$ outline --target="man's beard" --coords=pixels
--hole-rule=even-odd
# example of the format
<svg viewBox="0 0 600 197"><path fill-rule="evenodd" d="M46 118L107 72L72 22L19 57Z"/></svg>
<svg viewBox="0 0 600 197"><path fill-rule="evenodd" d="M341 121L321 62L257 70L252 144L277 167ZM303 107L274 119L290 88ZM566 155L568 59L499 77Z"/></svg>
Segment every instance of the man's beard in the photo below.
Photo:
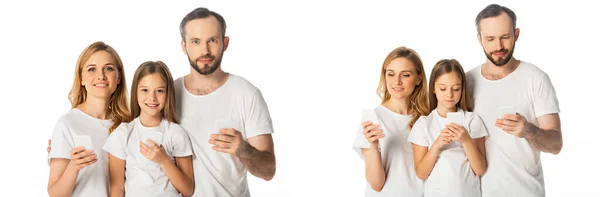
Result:
<svg viewBox="0 0 600 197"><path fill-rule="evenodd" d="M499 66L503 66L509 62L512 57L514 50L514 43L513 46L513 50L503 49L489 53L485 52L485 48L484 51L486 56L494 65ZM494 60L493 55L491 54L501 52L505 54L506 54L504 58L498 58L498 60Z"/></svg>
<svg viewBox="0 0 600 197"><path fill-rule="evenodd" d="M194 61L192 61L188 54L188 61L190 62L190 66L199 73L203 75L209 75L216 71L220 66L222 58L222 56L217 58L213 55L208 54L208 55L197 57ZM212 66L209 64L205 64L201 67L196 63L203 59L207 59L209 58L214 60L214 64Z"/></svg>

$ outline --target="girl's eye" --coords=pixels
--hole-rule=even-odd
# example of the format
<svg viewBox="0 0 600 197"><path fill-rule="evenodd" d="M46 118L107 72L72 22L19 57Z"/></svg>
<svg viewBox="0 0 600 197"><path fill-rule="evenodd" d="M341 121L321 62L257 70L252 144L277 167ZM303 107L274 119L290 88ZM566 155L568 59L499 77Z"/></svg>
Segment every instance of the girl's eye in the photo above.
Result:
<svg viewBox="0 0 600 197"><path fill-rule="evenodd" d="M142 92L148 92L148 90L146 89L141 89Z"/></svg>
<svg viewBox="0 0 600 197"><path fill-rule="evenodd" d="M97 69L94 67L92 67L88 69L88 72L93 72Z"/></svg>
<svg viewBox="0 0 600 197"><path fill-rule="evenodd" d="M161 89L156 91L159 93L164 93L165 91Z"/></svg>

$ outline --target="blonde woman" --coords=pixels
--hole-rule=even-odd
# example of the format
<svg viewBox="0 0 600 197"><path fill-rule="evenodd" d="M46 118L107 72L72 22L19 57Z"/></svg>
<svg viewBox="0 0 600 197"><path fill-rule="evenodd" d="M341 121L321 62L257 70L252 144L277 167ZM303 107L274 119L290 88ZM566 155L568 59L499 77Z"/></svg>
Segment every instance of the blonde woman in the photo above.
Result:
<svg viewBox="0 0 600 197"><path fill-rule="evenodd" d="M90 197L99 196L104 197L108 196L109 182L108 158L102 147L110 133L122 122L129 122L130 116L127 100L127 89L122 61L116 51L111 47L102 42L95 42L87 47L80 55L77 62L73 86L69 94L69 99L72 105L72 109L62 116L57 122L53 130L51 148L49 153L50 173L48 184L48 196L81 196ZM85 143L85 138L91 139L92 149L85 149L80 145Z"/></svg>
<svg viewBox="0 0 600 197"><path fill-rule="evenodd" d="M428 112L427 87L426 78L422 62L419 56L414 50L404 47L399 47L392 51L386 58L382 67L378 92L382 100L382 104L374 109L381 125L376 125L369 121L362 123L355 142L354 148L364 160L366 177L369 187L367 187L365 196L371 197L376 196L415 197L423 196L423 182L417 178L414 167L412 147L407 140L410 130L418 118Z"/></svg>

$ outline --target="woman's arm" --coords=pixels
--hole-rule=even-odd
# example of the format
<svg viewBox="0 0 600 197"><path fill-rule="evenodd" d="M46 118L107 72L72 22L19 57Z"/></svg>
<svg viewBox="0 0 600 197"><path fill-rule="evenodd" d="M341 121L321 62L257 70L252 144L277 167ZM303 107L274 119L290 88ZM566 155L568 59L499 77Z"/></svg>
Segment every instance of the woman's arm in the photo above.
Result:
<svg viewBox="0 0 600 197"><path fill-rule="evenodd" d="M76 181L80 170L90 165L95 163L97 161L97 157L92 150L83 151L83 147L78 147L71 150L71 160L67 159L55 158L51 159L50 166L50 173L47 190L50 197L66 197L71 196Z"/></svg>
<svg viewBox="0 0 600 197"><path fill-rule="evenodd" d="M367 181L373 190L380 192L382 189L386 179L384 168L382 161L381 155L378 149L378 145L374 146L372 144L371 148L367 149L363 148L361 152L362 152L364 158L365 164L365 169L366 177Z"/></svg>
<svg viewBox="0 0 600 197"><path fill-rule="evenodd" d="M373 190L380 192L383 188L386 178L384 168L382 161L381 153L379 151L379 142L378 140L384 137L383 130L379 129L379 125L374 125L370 122L366 122L362 124L363 129L363 133L365 137L369 142L370 146L368 149L364 148L361 149L365 163L365 172L367 181Z"/></svg>
<svg viewBox="0 0 600 197"><path fill-rule="evenodd" d="M109 153L108 155L109 157L109 161L110 183L110 197L124 197L125 171L125 167L126 161L118 158Z"/></svg>

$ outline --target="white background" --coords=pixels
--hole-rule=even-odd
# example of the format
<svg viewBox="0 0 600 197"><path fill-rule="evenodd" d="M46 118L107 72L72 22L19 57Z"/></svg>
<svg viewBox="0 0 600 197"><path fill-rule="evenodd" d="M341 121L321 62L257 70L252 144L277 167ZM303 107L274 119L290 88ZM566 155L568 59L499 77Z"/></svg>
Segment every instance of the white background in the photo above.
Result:
<svg viewBox="0 0 600 197"><path fill-rule="evenodd" d="M486 60L477 39L474 20L478 12L490 3L504 4L516 12L521 34L516 44L515 57L535 64L548 73L556 89L560 103L564 145L560 155L542 154L547 197L578 196L600 196L596 179L599 175L596 149L600 135L597 125L598 114L598 49L600 45L597 10L586 1L534 2L515 1L437 2L390 1L386 2L356 1L302 1L293 2L265 1L190 1L150 2L87 1L83 2L25 1L0 3L1 121L0 196L45 196L49 169L46 160L46 142L57 119L71 108L67 96L72 83L75 64L80 52L92 42L101 40L114 47L124 60L128 86L137 66L147 60L162 60L169 66L175 78L190 72L188 61L180 48L179 21L190 11L199 6L205 6L223 15L228 25L227 34L232 38L221 65L224 70L244 77L262 90L273 119L275 131L274 138L278 171L270 183L253 177L249 180L252 196L362 196L366 185L363 162L351 148L362 108L373 108L381 102L375 94L382 62L389 51L399 46L409 46L422 56L428 76L434 63L443 58L457 58L467 71Z"/></svg>

